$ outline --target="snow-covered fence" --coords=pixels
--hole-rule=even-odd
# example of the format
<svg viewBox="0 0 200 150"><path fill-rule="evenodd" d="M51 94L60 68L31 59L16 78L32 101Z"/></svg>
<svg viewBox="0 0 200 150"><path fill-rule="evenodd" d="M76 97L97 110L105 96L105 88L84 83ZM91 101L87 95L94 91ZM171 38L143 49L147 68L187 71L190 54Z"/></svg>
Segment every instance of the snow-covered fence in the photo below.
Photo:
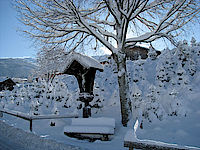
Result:
<svg viewBox="0 0 200 150"><path fill-rule="evenodd" d="M35 116L28 114L26 114L21 112L5 109L0 109L0 114L3 113L4 113L17 117L21 118L30 122L30 130L32 133L32 121L34 120L49 119L54 119L69 118L74 118L78 117L78 114L75 113L62 115L53 115L55 114L49 115L41 115ZM1 115L2 117L4 116L2 115Z"/></svg>
<svg viewBox="0 0 200 150"><path fill-rule="evenodd" d="M128 150L133 150L134 148L138 149L149 150L170 150L168 149L173 150L200 150L200 148L192 147L184 146L180 146L175 144L171 144L163 143L155 141L143 140L139 141L124 141L124 147L128 147L130 149Z"/></svg>
<svg viewBox="0 0 200 150"><path fill-rule="evenodd" d="M128 150L133 150L135 147L135 149L150 150L200 150L200 148L187 146L182 146L175 144L170 144L158 141L146 140L139 140L133 132L134 131L128 131L126 135L125 136L124 143L124 147L128 147L130 149Z"/></svg>

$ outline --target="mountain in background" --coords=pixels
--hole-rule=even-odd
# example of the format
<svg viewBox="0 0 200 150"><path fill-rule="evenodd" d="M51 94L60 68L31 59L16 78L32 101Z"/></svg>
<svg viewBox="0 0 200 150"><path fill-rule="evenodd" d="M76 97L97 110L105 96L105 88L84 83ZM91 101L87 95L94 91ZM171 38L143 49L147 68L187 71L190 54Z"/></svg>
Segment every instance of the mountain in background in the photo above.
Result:
<svg viewBox="0 0 200 150"><path fill-rule="evenodd" d="M26 78L31 75L36 67L36 59L32 58L0 58L0 77L7 77L11 78L15 77L20 78Z"/></svg>
<svg viewBox="0 0 200 150"><path fill-rule="evenodd" d="M35 58L0 58L0 78L4 77L13 78L28 78L28 76L32 75L37 66ZM105 60L107 60L107 57L109 56L94 56L92 57L100 61Z"/></svg>

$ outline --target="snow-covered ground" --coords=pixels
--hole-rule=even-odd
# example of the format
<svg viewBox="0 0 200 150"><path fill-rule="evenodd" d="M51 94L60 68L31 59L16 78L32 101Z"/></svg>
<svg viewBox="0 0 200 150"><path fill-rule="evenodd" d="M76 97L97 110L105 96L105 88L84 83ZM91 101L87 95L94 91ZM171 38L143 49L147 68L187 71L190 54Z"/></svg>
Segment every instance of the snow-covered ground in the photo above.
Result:
<svg viewBox="0 0 200 150"><path fill-rule="evenodd" d="M112 107L105 108L102 112L97 115L93 115L93 117L98 117L102 116L113 117L117 120L116 125L115 133L113 137L111 137L111 141L100 141L98 140L94 142L90 142L86 140L85 141L81 140L78 140L74 138L67 137L64 133L64 127L71 124L71 119L61 119L53 120L57 124L54 126L50 126L50 120L37 120L33 121L33 134L34 132L37 136L38 135L44 139L50 139L55 140L61 143L67 144L80 147L86 149L95 150L99 150L106 149L104 150L113 149L124 149L122 140L123 141L125 133L126 133L126 129L121 126L120 120L118 116L120 115L119 110L119 108L114 107ZM29 122L19 118L4 114L4 117L0 120L4 120L5 123L14 126L15 128L19 128L24 130L29 133ZM9 135L11 131L7 131L5 135ZM24 138L26 139L26 135ZM118 109L118 111L115 110Z"/></svg>
<svg viewBox="0 0 200 150"><path fill-rule="evenodd" d="M53 140L49 140L42 138L39 137L39 136L32 133L26 132L24 130L20 129L7 125L4 121L0 121L0 144L0 149L3 150L36 150L34 149L41 150L80 150L81 148L73 146L60 143Z"/></svg>
<svg viewBox="0 0 200 150"><path fill-rule="evenodd" d="M156 140L168 143L200 147L200 65L200 46L188 47L180 49L185 53L181 56L177 49L170 51L166 49L160 57L154 60L148 59L145 61L140 60L135 63L129 61L128 68L130 79L130 94L136 111L134 111L133 118L138 118L140 123L136 133L139 139L143 139ZM90 104L93 106L98 106L98 108L92 107L92 117L105 117L114 118L116 123L115 134L112 136L110 141L103 141L97 140L94 142L67 137L64 133L64 127L71 124L71 119L55 119L33 120L33 136L29 131L29 122L25 120L5 114L0 120L0 142L4 142L9 140L4 147L13 143L17 143L19 149L33 149L36 142L30 143L27 134L41 142L38 146L43 146L44 141L48 142L53 140L61 143L61 150L64 143L67 148L70 144L72 147L93 150L121 150L126 149L123 144L124 137L129 129L133 128L133 124L129 128L125 128L121 125L121 121L117 79L117 74L114 66L110 65L105 65L103 73L97 72L95 83L95 88L94 92L95 96L94 101ZM68 113L81 104L74 101L77 97L77 82L71 77L62 77L62 81L68 86L61 84L49 85L50 89L47 89L45 84L37 85L25 85L17 88L19 92L15 91L15 95L2 97L3 93L1 93L1 97L0 106L10 109L33 114L60 113L58 114ZM20 138L15 137L21 137L29 145L20 145ZM67 98L66 103L60 101L60 97ZM48 92L38 95L38 90L40 94L45 88ZM188 60L180 61L185 54ZM50 126L50 122L55 122L55 126ZM81 109L76 110L81 116ZM6 127L5 123L11 126L13 127ZM186 49L191 49L191 54L188 50ZM24 90L28 88L28 93ZM12 93L4 92L8 95ZM65 104L65 108L61 107ZM54 101L49 101L54 98ZM12 130L6 130L8 128ZM16 97L16 95L21 95Z"/></svg>
<svg viewBox="0 0 200 150"><path fill-rule="evenodd" d="M50 126L50 120L39 120L33 121L33 133L39 136L43 139L50 139L68 145L72 145L76 147L80 147L84 149L95 150L112 150L118 150L128 149L123 146L124 137L128 129L123 127L120 122L120 114L119 107L108 107L103 109L101 113L93 115L93 117L100 117L104 116L108 117L112 117L116 119L116 127L114 136L112 136L111 141L100 141L98 140L94 142L90 142L86 140L78 140L74 138L67 137L64 133L64 127L71 124L71 119L61 119L53 120L57 124L54 126ZM171 143L175 143L180 145L184 145L200 147L199 138L200 140L200 124L199 117L200 115L198 109L199 103L193 103L193 110L189 113L187 117L177 117L169 118L163 121L157 121L153 123L148 123L144 125L143 129L138 128L136 133L139 139L148 139ZM13 130L8 130L2 127L2 121L0 125L1 127L1 133L7 131L3 135L6 139L10 139L12 143L13 142L19 142L21 137L21 142L27 141L27 145L22 145L21 147L26 149L26 150L30 149L34 149L35 145L41 146L44 141L37 138L31 145L29 142L29 137L25 134L20 134L14 131L14 129L19 132L24 130L29 133L29 122L19 118L4 114L4 117L0 120L4 120L6 124L14 126L14 128L10 128ZM22 130L15 129L17 128L24 129ZM0 135L2 140L2 133ZM8 136L11 134L13 136ZM35 138L38 137L34 135Z"/></svg>

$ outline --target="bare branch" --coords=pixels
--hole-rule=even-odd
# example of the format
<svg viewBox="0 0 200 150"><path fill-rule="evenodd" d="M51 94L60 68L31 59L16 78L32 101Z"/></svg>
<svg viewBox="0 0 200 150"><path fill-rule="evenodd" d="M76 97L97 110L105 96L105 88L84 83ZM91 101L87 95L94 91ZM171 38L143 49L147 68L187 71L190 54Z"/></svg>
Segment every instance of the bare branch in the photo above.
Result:
<svg viewBox="0 0 200 150"><path fill-rule="evenodd" d="M165 37L169 34L183 27L187 23L191 21L199 12L198 6L195 0L123 0L99 0L86 7L76 6L74 1L70 0L66 1L54 0L51 1L45 0L41 2L37 0L16 0L18 4L17 7L21 13L20 19L23 24L29 27L29 30L24 32L35 38L47 43L65 43L72 40L72 38L78 39L73 42L83 41L80 34L88 38L94 37L96 39L110 50L117 53L117 49L108 41L108 37L119 44L121 49L126 45L134 44L138 42L148 42L161 37ZM130 26L130 22L140 27L139 35L134 35L134 37L127 39L127 32L129 27L135 30L134 26ZM147 28L141 27L141 25L146 27Z"/></svg>

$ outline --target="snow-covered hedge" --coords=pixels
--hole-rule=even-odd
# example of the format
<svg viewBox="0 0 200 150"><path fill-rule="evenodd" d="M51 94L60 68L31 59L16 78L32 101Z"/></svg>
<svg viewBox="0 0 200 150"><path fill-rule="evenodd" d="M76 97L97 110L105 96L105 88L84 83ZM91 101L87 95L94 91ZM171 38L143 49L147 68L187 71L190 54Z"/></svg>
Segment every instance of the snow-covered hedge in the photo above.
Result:
<svg viewBox="0 0 200 150"><path fill-rule="evenodd" d="M167 49L163 50L161 54L157 59L153 58L149 58L146 60L142 60L140 59L134 62L128 61L129 76L130 84L130 96L132 101L132 105L133 115L134 119L138 119L142 122L147 119L150 123L155 119L161 120L168 116L187 115L186 99L193 91L193 86L194 80L198 80L199 76L200 68L198 64L200 63L200 45L193 40L192 38L191 45L187 45L187 41L180 42L178 47L171 50Z"/></svg>
<svg viewBox="0 0 200 150"><path fill-rule="evenodd" d="M74 102L74 99L77 99L77 92L69 92L67 86L63 83L61 79L57 78L56 78L51 82L46 82L45 80L39 79L39 81L35 81L31 83L29 83L21 84L16 87L15 87L13 91L5 91L1 93L1 107L13 110L18 110L25 113L29 113L34 115L47 114L60 114L60 110L63 114L66 110L65 108L73 107L74 105L77 106L78 104Z"/></svg>

